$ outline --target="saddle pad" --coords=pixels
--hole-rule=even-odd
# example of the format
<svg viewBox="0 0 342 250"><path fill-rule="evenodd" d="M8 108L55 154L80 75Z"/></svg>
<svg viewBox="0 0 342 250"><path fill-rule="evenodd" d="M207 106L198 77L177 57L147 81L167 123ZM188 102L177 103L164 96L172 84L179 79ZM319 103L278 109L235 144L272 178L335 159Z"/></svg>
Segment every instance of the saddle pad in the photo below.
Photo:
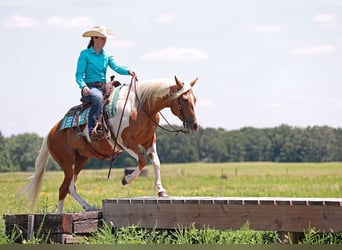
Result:
<svg viewBox="0 0 342 250"><path fill-rule="evenodd" d="M80 109L73 114L71 115L66 114L62 120L61 125L59 129L61 130L65 129L79 126L87 124L88 120L88 115L90 108L86 108L88 109L80 110ZM118 98L119 92L123 86L127 86L125 85L120 85L114 89L113 97L109 102L109 103L105 105L104 110L107 113L108 117L113 117L115 114L115 106ZM79 124L78 125L77 118L78 114L80 116L79 120Z"/></svg>
<svg viewBox="0 0 342 250"><path fill-rule="evenodd" d="M105 104L104 111L107 113L108 117L112 117L115 116L115 108L119 93L122 87L126 86L126 83L115 88L114 91L113 97L109 102L106 106Z"/></svg>
<svg viewBox="0 0 342 250"><path fill-rule="evenodd" d="M77 127L77 125L82 125L87 124L88 116L88 115L90 108L86 108L88 109L83 110L83 112L79 114L80 116L79 124L77 124L77 112L73 115L65 115L61 123L60 130L67 129L65 128ZM78 114L80 112L79 110Z"/></svg>

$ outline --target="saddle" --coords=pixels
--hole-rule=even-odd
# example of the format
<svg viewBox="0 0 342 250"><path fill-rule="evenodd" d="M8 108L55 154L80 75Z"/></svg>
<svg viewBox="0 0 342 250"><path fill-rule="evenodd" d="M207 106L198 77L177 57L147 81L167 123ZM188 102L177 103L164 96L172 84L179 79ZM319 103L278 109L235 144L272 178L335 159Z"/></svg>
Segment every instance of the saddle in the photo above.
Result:
<svg viewBox="0 0 342 250"><path fill-rule="evenodd" d="M107 123L108 117L104 111L105 107L109 100L109 98L116 87L120 86L122 84L118 81L114 80L114 76L111 76L111 81L106 83L103 89L104 96L103 101L101 108L101 112L99 116L98 121L93 128L92 135L88 135L99 140L105 139L110 139L111 135L111 132ZM74 106L68 110L63 119L60 128L62 130L67 128L76 127L80 130L79 134L83 134L81 131L80 126L87 123L87 118L89 110L91 103L86 101L84 97L80 97L81 104Z"/></svg>
<svg viewBox="0 0 342 250"><path fill-rule="evenodd" d="M105 138L108 140L111 136L111 131L109 126L107 123L108 119L107 115L103 115L108 113L104 112L105 106L108 102L111 95L115 88L116 87L118 87L122 84L118 81L114 80L114 76L111 76L111 81L106 83L104 89L103 88L104 96L103 101L101 107L101 111L98 120L95 125L90 135L93 140L101 140ZM82 100L84 98L81 98L81 102Z"/></svg>

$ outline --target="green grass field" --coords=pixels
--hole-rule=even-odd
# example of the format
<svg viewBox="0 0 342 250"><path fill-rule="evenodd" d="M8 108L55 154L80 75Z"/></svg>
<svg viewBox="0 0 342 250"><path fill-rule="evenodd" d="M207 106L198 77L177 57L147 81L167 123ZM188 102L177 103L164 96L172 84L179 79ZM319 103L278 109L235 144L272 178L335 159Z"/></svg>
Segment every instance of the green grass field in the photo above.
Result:
<svg viewBox="0 0 342 250"><path fill-rule="evenodd" d="M161 166L162 181L170 196L232 196L239 197L243 196L264 197L325 197L342 198L342 163L280 163L258 162L256 163L222 163L218 164L206 163L176 164L165 164ZM123 169L112 169L111 178L107 179L108 170L85 170L80 173L76 186L79 194L90 203L100 208L103 199L117 197L156 196L153 181L153 166L147 166L149 172L148 177L141 177L129 185L122 186L121 181L123 174ZM0 194L1 204L1 214L29 213L26 200L17 198L18 193L28 182L24 180L33 173L8 173L0 174L1 189ZM58 190L63 178L63 172L46 172L42 190L35 213L56 212L57 208ZM65 212L78 212L83 210L69 195L65 202ZM4 223L1 217L1 232L4 228Z"/></svg>

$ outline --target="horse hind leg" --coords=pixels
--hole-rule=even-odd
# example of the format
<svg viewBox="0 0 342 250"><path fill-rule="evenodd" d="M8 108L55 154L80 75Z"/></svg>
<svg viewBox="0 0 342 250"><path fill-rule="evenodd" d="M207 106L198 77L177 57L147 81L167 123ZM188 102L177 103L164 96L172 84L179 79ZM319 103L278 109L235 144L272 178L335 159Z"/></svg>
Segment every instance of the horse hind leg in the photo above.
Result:
<svg viewBox="0 0 342 250"><path fill-rule="evenodd" d="M64 169L64 172L65 176L63 182L60 187L59 192L59 197L58 208L57 212L62 213L64 205L64 201L67 194L69 193L82 207L85 211L91 211L95 210L95 207L90 205L78 194L76 190L75 183L77 179L77 176L85 164L87 160L86 158L83 158L76 156L76 163L71 165L73 166L68 169L69 170Z"/></svg>
<svg viewBox="0 0 342 250"><path fill-rule="evenodd" d="M76 175L72 175L72 177L64 178L64 180L59 190L59 197L58 208L57 213L62 213L64 206L64 202L65 198L68 193L80 204L85 211L91 211L95 210L95 207L89 204L80 196L76 190L75 185L75 184L77 177Z"/></svg>
<svg viewBox="0 0 342 250"><path fill-rule="evenodd" d="M70 194L82 207L85 211L92 211L96 210L95 207L89 204L82 198L81 197L76 191L75 185L76 177L77 177L75 174L74 176L71 182L70 181L69 190Z"/></svg>

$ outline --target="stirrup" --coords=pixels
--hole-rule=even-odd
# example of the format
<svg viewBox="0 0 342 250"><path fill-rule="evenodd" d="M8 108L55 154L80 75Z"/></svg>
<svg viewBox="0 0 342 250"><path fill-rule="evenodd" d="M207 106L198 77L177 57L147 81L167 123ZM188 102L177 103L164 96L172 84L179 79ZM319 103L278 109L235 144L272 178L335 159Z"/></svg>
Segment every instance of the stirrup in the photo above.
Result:
<svg viewBox="0 0 342 250"><path fill-rule="evenodd" d="M104 135L102 126L101 124L97 122L93 129L92 130L90 136L91 141L98 141L103 139L103 135Z"/></svg>

